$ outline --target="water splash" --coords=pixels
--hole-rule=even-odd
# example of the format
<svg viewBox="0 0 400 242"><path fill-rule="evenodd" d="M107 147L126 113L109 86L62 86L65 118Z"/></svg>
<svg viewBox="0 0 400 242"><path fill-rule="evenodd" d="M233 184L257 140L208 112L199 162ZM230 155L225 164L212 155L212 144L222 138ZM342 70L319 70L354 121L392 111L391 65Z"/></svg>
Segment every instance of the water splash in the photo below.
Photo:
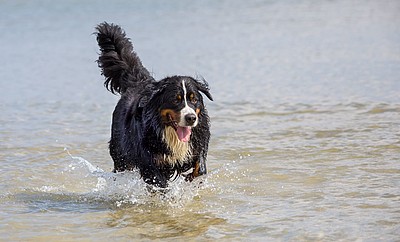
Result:
<svg viewBox="0 0 400 242"><path fill-rule="evenodd" d="M74 160L79 161L77 162L86 166L90 173L100 172L104 172L103 170L98 167L96 167L86 160L80 157L72 156L67 148L64 148L64 151L66 151L70 157ZM70 168L74 169L76 168L71 165L73 164L70 164L69 167L72 167Z"/></svg>
<svg viewBox="0 0 400 242"><path fill-rule="evenodd" d="M64 197L69 195L73 199L85 202L93 202L107 204L113 207L121 207L135 205L170 206L171 207L182 207L193 200L206 185L207 181L206 177L197 178L192 182L186 182L183 177L179 177L175 180L170 182L169 187L164 189L155 187L145 183L137 170L118 173L107 172L83 158L78 156L73 156L65 147L70 163L59 173L61 173L52 184L48 184L30 190L46 194L57 194Z"/></svg>

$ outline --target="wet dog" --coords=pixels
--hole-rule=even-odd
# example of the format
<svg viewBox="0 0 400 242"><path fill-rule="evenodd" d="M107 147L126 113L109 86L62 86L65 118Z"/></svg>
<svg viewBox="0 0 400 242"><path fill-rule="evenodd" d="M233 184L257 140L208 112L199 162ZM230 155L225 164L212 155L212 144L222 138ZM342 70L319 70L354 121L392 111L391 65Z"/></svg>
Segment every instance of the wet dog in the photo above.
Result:
<svg viewBox="0 0 400 242"><path fill-rule="evenodd" d="M188 76L172 76L156 81L142 64L139 58L133 49L133 45L119 26L114 24L102 23L96 27L97 41L101 52L98 59L98 64L105 78L104 86L114 94L119 93L121 97L113 113L110 146L109 144L110 154L114 161L114 172L137 169L146 183L155 185L159 187L167 187L169 180L182 174L186 173L186 180L191 180L207 172L206 163L210 133L210 120L204 104L202 94L209 99L213 100L209 90L208 83L203 79L199 80Z"/></svg>

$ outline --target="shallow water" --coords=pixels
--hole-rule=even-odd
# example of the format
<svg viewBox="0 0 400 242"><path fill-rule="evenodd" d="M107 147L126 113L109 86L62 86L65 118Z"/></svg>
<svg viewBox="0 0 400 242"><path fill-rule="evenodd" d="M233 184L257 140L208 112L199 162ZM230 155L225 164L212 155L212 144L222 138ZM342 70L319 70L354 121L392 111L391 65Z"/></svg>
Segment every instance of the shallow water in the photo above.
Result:
<svg viewBox="0 0 400 242"><path fill-rule="evenodd" d="M34 240L150 240L154 239L185 240L212 240L355 241L397 241L400 234L400 20L400 3L395 1L201 1L190 3L179 1L115 1L111 2L81 1L4 1L0 2L0 53L0 81L2 93L0 97L0 192L0 240ZM95 62L98 50L93 34L95 25L105 20L120 24L131 38L143 62L156 78L176 74L201 75L209 81L215 101L206 103L212 120L212 138L209 151L208 174L189 184L179 178L171 184L167 193L150 191L135 172L113 174L107 146L111 115L118 98L108 93L102 85L102 78Z"/></svg>

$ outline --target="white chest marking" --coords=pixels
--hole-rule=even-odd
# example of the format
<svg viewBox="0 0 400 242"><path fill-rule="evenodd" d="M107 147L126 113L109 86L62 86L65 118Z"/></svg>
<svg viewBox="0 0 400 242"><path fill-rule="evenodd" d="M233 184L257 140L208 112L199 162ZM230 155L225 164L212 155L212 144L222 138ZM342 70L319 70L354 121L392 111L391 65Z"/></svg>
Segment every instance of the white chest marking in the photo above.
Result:
<svg viewBox="0 0 400 242"><path fill-rule="evenodd" d="M164 142L166 143L171 152L171 155L167 156L164 155L163 160L159 160L159 162L174 165L177 163L181 164L190 157L192 153L191 149L191 145L187 142L181 142L178 138L175 129L169 126L165 128L163 135Z"/></svg>

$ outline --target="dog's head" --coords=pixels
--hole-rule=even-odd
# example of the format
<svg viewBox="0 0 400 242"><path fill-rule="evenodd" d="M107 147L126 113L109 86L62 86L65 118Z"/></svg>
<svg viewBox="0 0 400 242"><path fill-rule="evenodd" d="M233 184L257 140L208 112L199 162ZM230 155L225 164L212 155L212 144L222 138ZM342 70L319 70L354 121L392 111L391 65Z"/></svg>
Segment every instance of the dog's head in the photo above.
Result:
<svg viewBox="0 0 400 242"><path fill-rule="evenodd" d="M182 142L189 142L192 128L196 127L201 121L201 113L204 109L202 93L207 96L211 100L213 100L209 90L207 82L204 80L197 80L193 78L184 76L175 76L164 79L159 82L155 96L159 99L160 106L159 110L162 122L165 127L172 127L175 131L179 140Z"/></svg>

